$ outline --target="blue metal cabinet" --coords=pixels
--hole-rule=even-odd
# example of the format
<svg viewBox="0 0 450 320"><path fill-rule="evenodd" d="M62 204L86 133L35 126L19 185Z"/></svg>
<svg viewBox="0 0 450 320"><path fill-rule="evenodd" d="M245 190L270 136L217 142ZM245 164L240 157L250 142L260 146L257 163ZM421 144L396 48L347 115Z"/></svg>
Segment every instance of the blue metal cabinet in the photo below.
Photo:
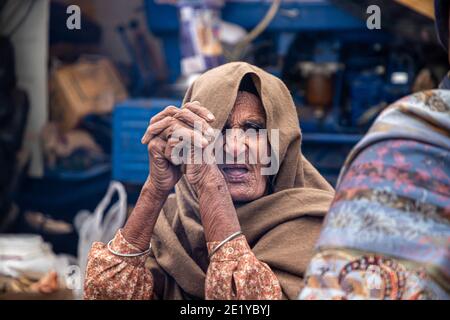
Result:
<svg viewBox="0 0 450 320"><path fill-rule="evenodd" d="M138 184L142 184L146 179L149 171L147 147L141 143L141 139L146 130L149 122L152 117L163 110L166 107L170 105L180 106L182 101L166 99L151 98L147 99L127 100L115 106L113 117L113 145L112 149L113 179L127 183Z"/></svg>
<svg viewBox="0 0 450 320"><path fill-rule="evenodd" d="M295 1L283 1L277 14L265 31L271 33L309 31L321 31L332 30L336 31L359 30L366 28L365 22L348 14L342 10L332 5L327 0L304 1L299 0ZM153 0L145 0L145 7L148 26L152 32L162 40L164 52L169 69L169 79L173 82L177 79L180 73L179 25L177 7L173 5L162 4L158 4ZM270 1L227 1L222 10L222 18L226 21L237 24L247 29L253 28L265 15L270 6Z"/></svg>

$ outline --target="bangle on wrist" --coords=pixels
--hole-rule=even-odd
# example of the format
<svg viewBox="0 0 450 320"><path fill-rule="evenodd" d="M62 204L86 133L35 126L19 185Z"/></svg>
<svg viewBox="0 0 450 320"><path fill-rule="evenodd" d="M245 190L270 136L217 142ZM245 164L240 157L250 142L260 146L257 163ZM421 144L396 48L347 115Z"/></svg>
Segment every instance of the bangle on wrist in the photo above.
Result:
<svg viewBox="0 0 450 320"><path fill-rule="evenodd" d="M144 255L150 252L151 250L151 242L148 249L142 252L125 254L126 253L120 253L116 251L111 248L111 244L113 240L110 240L107 245L108 250L113 254L117 256L124 257L136 257Z"/></svg>
<svg viewBox="0 0 450 320"><path fill-rule="evenodd" d="M241 231L239 231L232 234L223 240L213 249L209 255L209 259L225 244L230 241L243 234L243 232Z"/></svg>

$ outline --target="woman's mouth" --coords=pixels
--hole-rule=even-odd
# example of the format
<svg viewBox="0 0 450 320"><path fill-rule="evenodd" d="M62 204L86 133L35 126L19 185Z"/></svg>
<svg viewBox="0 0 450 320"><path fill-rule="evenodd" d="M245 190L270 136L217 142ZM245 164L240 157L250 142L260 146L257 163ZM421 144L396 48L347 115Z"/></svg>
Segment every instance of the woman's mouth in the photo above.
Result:
<svg viewBox="0 0 450 320"><path fill-rule="evenodd" d="M242 182L246 181L249 174L250 170L248 166L244 164L233 164L229 165L224 165L220 166L220 170L221 170L227 182L233 182L235 183Z"/></svg>

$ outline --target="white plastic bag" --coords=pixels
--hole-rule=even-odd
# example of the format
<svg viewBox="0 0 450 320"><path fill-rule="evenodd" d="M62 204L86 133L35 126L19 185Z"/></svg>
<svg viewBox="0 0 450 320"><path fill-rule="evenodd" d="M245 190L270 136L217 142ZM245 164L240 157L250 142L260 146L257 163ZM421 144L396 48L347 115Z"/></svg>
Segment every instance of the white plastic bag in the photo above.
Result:
<svg viewBox="0 0 450 320"><path fill-rule="evenodd" d="M45 242L41 236L29 234L5 234L0 236L0 274L15 278L25 277L31 280L39 280L51 271L57 272L60 289L65 287L65 280L67 268L74 262L75 258L69 255L63 254L54 255L50 244Z"/></svg>
<svg viewBox="0 0 450 320"><path fill-rule="evenodd" d="M37 235L25 234L14 235L10 234L0 235L0 274L18 278L22 276L25 276L31 279L39 279L54 268L56 257L49 244L44 242L41 236Z"/></svg>
<svg viewBox="0 0 450 320"><path fill-rule="evenodd" d="M78 251L78 262L80 269L82 284L84 281L84 276L89 252L93 243L99 241L106 244L113 238L117 230L122 227L125 221L127 213L127 195L124 187L120 182L112 181L106 194L93 213L86 211L81 211L74 217L74 224L79 234ZM105 212L111 201L113 196L117 192L118 196L118 201L112 205L106 213Z"/></svg>

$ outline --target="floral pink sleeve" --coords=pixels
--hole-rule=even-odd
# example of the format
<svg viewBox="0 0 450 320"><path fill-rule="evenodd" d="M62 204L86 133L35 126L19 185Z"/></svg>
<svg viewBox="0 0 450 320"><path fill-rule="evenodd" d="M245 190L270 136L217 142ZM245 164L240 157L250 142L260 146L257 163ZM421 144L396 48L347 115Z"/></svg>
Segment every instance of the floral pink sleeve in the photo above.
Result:
<svg viewBox="0 0 450 320"><path fill-rule="evenodd" d="M211 258L210 264L207 273L205 287L205 298L211 300L270 300L281 299L282 294L280 285L278 280L267 264L259 261L251 250L244 235L225 243ZM208 250L210 253L220 242L211 242L207 244Z"/></svg>
<svg viewBox="0 0 450 320"><path fill-rule="evenodd" d="M206 278L205 289L205 299L281 299L281 290L278 280L268 266L257 259L251 250L244 236L241 236L223 245L212 257ZM124 299L147 300L152 298L153 292L153 279L151 273L145 266L146 255L135 257L119 257L108 251L106 244L95 242L92 247L88 260L86 275L84 295L85 299ZM111 244L113 250L123 253L135 253L140 251L124 239L120 229ZM209 252L216 246L218 242L207 243Z"/></svg>
<svg viewBox="0 0 450 320"><path fill-rule="evenodd" d="M92 247L89 255L84 286L84 299L100 299L123 300L127 299L142 300L148 300L152 298L153 290L153 279L151 273L145 266L145 262L147 258L148 254L136 257L119 257L109 252L107 245L99 242L95 242ZM116 234L111 244L111 248L115 251L126 254L139 252L141 251L125 240L120 230Z"/></svg>

